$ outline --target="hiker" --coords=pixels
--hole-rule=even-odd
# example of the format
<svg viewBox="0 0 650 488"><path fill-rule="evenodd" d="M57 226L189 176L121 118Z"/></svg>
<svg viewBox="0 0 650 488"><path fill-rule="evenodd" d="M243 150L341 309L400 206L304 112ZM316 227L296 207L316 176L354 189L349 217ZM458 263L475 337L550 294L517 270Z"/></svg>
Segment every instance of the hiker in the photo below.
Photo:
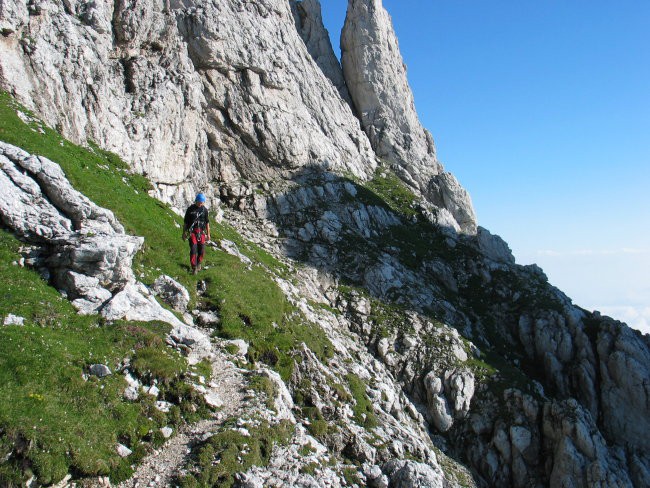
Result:
<svg viewBox="0 0 650 488"><path fill-rule="evenodd" d="M202 193L197 193L194 203L187 209L184 219L184 226L182 238L184 240L189 237L190 251L190 261L193 274L197 274L201 268L201 264L204 256L206 242L211 241L208 211L204 205L207 197Z"/></svg>

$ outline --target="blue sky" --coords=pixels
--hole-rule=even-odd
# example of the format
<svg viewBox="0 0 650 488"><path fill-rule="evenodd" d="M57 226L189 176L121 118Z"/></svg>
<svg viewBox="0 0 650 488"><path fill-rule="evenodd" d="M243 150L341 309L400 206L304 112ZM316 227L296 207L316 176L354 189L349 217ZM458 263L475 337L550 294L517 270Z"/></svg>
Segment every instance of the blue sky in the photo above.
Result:
<svg viewBox="0 0 650 488"><path fill-rule="evenodd" d="M383 0L392 17L421 120L434 136L439 158L447 170L454 173L471 194L480 224L505 238L520 264L537 263L546 271L550 281L568 294L578 306L600 310L650 333L650 0L603 1L599 0ZM324 19L337 52L348 0L321 0Z"/></svg>

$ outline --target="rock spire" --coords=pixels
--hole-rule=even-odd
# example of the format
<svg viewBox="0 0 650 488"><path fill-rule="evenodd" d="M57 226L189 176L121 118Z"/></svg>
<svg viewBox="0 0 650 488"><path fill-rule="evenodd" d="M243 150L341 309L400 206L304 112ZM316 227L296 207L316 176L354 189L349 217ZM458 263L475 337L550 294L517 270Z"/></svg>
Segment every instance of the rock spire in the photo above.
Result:
<svg viewBox="0 0 650 488"><path fill-rule="evenodd" d="M463 233L477 234L476 219L469 195L450 173L445 172L438 160L432 136L422 125L416 112L413 94L408 83L406 70L391 19L380 0L349 0L347 15L341 38L342 65L346 82L362 125L377 155L393 166L407 183L421 191L430 202L449 211Z"/></svg>

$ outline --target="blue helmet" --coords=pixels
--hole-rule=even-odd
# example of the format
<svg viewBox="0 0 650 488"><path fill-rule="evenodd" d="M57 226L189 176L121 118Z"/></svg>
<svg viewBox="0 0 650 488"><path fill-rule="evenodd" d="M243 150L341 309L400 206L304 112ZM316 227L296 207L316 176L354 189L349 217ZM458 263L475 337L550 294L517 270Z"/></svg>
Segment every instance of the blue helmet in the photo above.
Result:
<svg viewBox="0 0 650 488"><path fill-rule="evenodd" d="M206 199L206 197L203 193L199 193L196 195L195 202L199 203L205 203Z"/></svg>

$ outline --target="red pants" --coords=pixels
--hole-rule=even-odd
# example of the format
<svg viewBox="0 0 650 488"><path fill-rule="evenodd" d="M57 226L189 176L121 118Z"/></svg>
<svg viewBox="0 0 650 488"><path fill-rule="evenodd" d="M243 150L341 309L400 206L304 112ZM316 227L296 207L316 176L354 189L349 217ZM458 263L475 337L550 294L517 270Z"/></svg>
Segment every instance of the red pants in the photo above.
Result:
<svg viewBox="0 0 650 488"><path fill-rule="evenodd" d="M204 255L205 249L206 235L204 231L199 229L195 229L190 235L189 239L190 251L190 261L193 268L202 262Z"/></svg>

